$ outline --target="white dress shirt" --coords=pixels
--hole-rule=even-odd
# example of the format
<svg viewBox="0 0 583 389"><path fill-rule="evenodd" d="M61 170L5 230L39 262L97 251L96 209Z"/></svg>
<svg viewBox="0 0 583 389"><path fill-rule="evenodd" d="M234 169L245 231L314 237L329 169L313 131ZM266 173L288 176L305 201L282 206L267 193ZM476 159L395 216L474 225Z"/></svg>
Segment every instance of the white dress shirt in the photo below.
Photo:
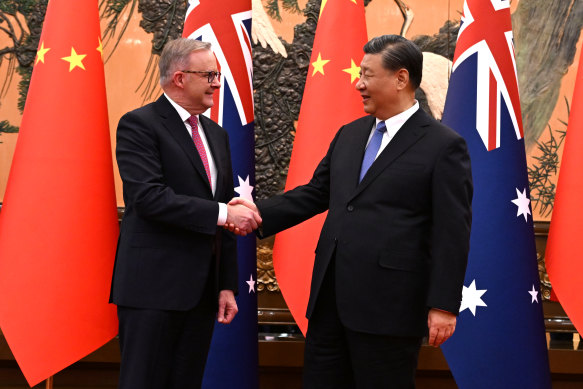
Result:
<svg viewBox="0 0 583 389"><path fill-rule="evenodd" d="M213 195L214 195L216 191L217 169L204 131L200 124L200 120L198 120L198 132L203 143L209 165L209 168L211 176L211 187ZM192 139L192 129L188 121L188 120L192 115L185 109L172 100L168 95L164 93L165 96L171 104L176 110L184 124L187 131ZM219 211L217 225L222 226L226 223L227 217L227 205L219 202Z"/></svg>
<svg viewBox="0 0 583 389"><path fill-rule="evenodd" d="M415 104L408 109L384 121L386 126L387 130L383 135L379 149L375 158L376 159L389 143L399 130L406 121L419 109L419 102L415 99ZM382 120L377 118L374 126L371 130L367 143L367 147L371 139L377 126Z"/></svg>

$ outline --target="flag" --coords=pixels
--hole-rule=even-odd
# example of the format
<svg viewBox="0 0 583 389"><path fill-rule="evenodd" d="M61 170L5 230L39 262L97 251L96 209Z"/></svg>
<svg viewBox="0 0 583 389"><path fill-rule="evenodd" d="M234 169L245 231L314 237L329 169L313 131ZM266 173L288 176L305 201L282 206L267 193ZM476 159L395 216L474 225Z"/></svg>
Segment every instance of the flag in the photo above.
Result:
<svg viewBox="0 0 583 389"><path fill-rule="evenodd" d="M51 0L48 5L22 121L0 217L0 327L23 373L31 387L97 349L117 334L116 308L108 303L118 232L118 226L100 30L97 0Z"/></svg>
<svg viewBox="0 0 583 389"><path fill-rule="evenodd" d="M554 291L560 303L580 334L583 333L583 305L581 301L582 289L583 263L580 254L576 249L583 233L580 217L579 195L583 192L583 178L581 168L583 164L583 155L581 151L583 144L583 61L580 57L578 70L570 112L568 126L555 199L551 224L548 238L545 258L546 268Z"/></svg>
<svg viewBox="0 0 583 389"><path fill-rule="evenodd" d="M354 88L359 77L360 65L363 55L363 47L367 41L367 34L363 0L339 1L322 0L321 7L300 112L285 189L287 191L308 182L317 166L326 153L332 139L341 126L364 115L360 94ZM289 309L302 332L306 334L308 321L305 316L309 295L316 245L326 214L324 213L276 235L273 252L273 262L278 284Z"/></svg>
<svg viewBox="0 0 583 389"><path fill-rule="evenodd" d="M470 153L474 186L473 213L469 258L458 321L454 335L441 346L457 384L460 389L501 388L547 388L551 387L532 219L514 51L509 0L466 0L464 6L442 122L457 131L466 139Z"/></svg>
<svg viewBox="0 0 583 389"><path fill-rule="evenodd" d="M252 194L255 183L254 156L254 121L253 106L251 34L251 0L233 0L216 2L216 0L191 0L187 12L182 36L212 43L211 48L215 54L222 77L222 87L214 94L215 104L205 114L227 130L230 140L235 190L239 196L252 200ZM202 387L215 389L228 388L258 388L258 342L256 276L256 239L253 233L244 237L238 237L239 294L236 299L239 311L232 323L228 325L216 325L214 331Z"/></svg>

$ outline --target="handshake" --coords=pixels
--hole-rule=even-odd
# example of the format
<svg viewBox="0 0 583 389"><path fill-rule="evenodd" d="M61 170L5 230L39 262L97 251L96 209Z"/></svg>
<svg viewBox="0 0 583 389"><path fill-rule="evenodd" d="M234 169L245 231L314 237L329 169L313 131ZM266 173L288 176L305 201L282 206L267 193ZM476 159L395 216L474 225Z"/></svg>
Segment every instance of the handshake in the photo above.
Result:
<svg viewBox="0 0 583 389"><path fill-rule="evenodd" d="M224 228L236 234L236 235L245 236L258 228L261 224L262 220L258 210L254 203L241 197L235 197L227 205L227 219Z"/></svg>

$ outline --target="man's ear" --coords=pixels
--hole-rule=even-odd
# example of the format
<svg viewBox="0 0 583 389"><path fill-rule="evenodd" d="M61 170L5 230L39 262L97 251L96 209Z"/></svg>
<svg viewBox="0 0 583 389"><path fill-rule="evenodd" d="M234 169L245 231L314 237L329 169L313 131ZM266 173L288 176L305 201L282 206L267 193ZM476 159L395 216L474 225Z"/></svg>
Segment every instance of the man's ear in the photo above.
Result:
<svg viewBox="0 0 583 389"><path fill-rule="evenodd" d="M184 73L179 71L175 71L172 76L172 83L176 86L180 88L184 88L184 83L185 75Z"/></svg>
<svg viewBox="0 0 583 389"><path fill-rule="evenodd" d="M397 88L400 89L405 89L409 83L409 73L406 69L402 68L403 69L399 69L396 73L397 81Z"/></svg>

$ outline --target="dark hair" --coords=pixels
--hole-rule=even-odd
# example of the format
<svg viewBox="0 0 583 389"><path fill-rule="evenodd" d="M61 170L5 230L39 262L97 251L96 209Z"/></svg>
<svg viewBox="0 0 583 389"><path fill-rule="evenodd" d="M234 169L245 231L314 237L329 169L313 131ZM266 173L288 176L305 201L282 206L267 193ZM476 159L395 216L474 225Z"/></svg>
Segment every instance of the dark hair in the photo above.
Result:
<svg viewBox="0 0 583 389"><path fill-rule="evenodd" d="M372 39L363 48L365 54L382 54L383 65L387 70L396 71L403 68L409 72L409 79L415 90L420 86L422 76L423 56L420 50L414 43L399 35L383 35Z"/></svg>

